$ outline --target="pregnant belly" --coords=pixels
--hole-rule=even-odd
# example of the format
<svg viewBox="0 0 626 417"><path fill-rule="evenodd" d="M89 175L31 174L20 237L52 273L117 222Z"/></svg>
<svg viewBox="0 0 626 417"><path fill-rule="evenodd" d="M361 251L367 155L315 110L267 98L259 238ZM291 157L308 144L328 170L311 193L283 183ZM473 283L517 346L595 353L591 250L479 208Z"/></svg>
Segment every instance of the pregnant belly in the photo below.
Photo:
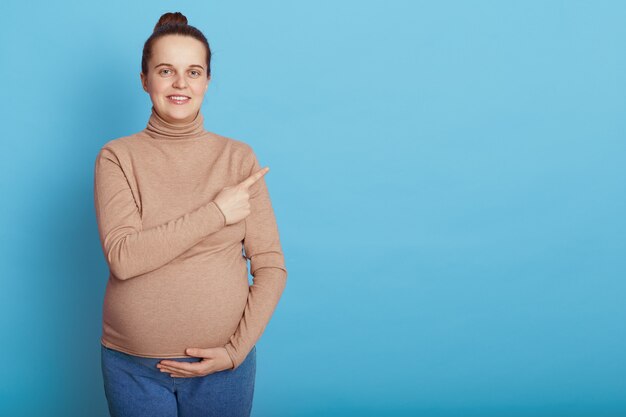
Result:
<svg viewBox="0 0 626 417"><path fill-rule="evenodd" d="M150 273L124 281L111 277L107 284L103 308L103 327L102 342L107 346L136 356L153 357L187 357L184 352L187 347L216 347L225 345L236 329L242 317L248 296L248 270L246 261L239 251L225 257L223 252L218 256L206 258L194 262L190 259L180 263L172 263Z"/></svg>

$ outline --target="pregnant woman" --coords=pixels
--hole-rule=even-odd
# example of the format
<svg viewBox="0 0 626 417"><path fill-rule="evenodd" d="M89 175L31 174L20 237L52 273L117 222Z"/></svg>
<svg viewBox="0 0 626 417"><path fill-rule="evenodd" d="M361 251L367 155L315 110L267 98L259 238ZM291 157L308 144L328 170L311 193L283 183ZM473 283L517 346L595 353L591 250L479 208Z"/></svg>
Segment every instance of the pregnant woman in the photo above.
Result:
<svg viewBox="0 0 626 417"><path fill-rule="evenodd" d="M165 13L159 20L143 49L141 81L153 104L146 128L140 132L109 141L101 149L95 161L94 199L100 240L110 272L104 299L101 347L104 387L110 413L114 417L133 417L250 416L256 370L256 343L270 320L286 285L287 273L274 214L264 176L270 168L261 168L250 145L205 130L201 105L210 80L211 51L205 36L180 13ZM248 259L254 284L248 283Z"/></svg>

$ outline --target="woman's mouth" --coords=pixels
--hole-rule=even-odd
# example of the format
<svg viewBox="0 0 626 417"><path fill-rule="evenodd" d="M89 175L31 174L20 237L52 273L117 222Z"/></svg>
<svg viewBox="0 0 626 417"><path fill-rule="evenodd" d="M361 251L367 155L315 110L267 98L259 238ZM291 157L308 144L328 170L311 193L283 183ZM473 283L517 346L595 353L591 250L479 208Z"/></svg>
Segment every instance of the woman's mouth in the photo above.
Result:
<svg viewBox="0 0 626 417"><path fill-rule="evenodd" d="M172 103L177 104L186 104L190 99L190 97L182 95L170 95L172 96L167 96L168 100Z"/></svg>

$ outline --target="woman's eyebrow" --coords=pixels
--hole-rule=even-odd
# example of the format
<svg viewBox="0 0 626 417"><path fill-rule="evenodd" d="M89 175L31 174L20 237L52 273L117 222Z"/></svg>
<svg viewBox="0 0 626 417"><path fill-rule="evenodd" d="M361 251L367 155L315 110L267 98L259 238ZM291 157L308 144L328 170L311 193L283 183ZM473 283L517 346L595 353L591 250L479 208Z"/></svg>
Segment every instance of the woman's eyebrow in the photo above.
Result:
<svg viewBox="0 0 626 417"><path fill-rule="evenodd" d="M155 66L154 65L154 70L155 69L160 66L173 66L172 64L166 63L161 63ZM193 67L197 67L203 69L204 69L204 67L200 65L196 64L193 64L189 66L190 68Z"/></svg>

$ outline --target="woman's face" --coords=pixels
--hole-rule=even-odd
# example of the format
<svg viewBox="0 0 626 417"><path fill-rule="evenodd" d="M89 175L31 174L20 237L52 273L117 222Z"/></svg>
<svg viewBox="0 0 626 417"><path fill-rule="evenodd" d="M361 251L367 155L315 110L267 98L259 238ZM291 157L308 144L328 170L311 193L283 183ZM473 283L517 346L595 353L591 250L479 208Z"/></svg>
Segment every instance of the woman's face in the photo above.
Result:
<svg viewBox="0 0 626 417"><path fill-rule="evenodd" d="M154 108L163 119L172 124L184 124L192 121L201 107L203 99L209 83L207 75L206 52L203 43L189 36L167 35L158 39L153 45L152 56L148 63L148 75L140 74L143 88L150 95Z"/></svg>

